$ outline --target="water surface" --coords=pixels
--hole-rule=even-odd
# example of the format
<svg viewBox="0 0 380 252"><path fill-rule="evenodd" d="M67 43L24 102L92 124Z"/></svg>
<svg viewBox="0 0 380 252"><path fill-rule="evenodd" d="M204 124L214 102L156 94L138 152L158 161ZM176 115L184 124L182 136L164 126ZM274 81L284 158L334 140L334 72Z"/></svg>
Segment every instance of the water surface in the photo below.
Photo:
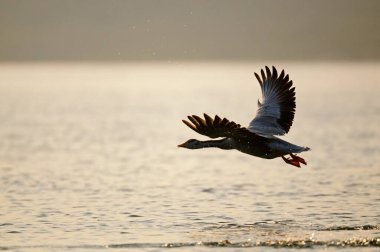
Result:
<svg viewBox="0 0 380 252"><path fill-rule="evenodd" d="M285 68L295 83L297 95L297 111L293 127L285 139L297 144L311 147L312 151L303 154L309 165L300 169L285 164L281 159L263 160L234 151L225 151L217 149L191 150L179 149L175 146L190 138L205 139L189 129L180 121L190 114L217 114L246 126L254 116L260 89L253 73L265 64L258 63L192 63L90 64L0 64L0 201L0 248L19 251L128 249L156 250L165 247L180 247L184 249L215 250L225 246L234 248L253 247L260 249L295 247L322 249L328 248L365 246L370 250L380 246L380 99L380 65L376 63L349 64L345 63L296 63L280 62L277 68Z"/></svg>

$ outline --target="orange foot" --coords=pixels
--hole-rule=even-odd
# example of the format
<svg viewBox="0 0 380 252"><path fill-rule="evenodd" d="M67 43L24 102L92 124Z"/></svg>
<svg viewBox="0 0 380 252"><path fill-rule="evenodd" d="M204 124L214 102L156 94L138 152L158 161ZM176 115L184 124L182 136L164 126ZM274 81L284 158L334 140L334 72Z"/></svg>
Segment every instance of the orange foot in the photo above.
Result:
<svg viewBox="0 0 380 252"><path fill-rule="evenodd" d="M305 165L307 165L306 161L302 158L298 156L297 156L294 154L289 154L291 158L287 158L283 156L281 156L283 160L287 163L297 167L299 168L301 167L300 164L301 163Z"/></svg>
<svg viewBox="0 0 380 252"><path fill-rule="evenodd" d="M292 160L296 160L301 163L305 165L307 165L307 163L304 159L300 157L295 154L290 154L290 156L294 159Z"/></svg>

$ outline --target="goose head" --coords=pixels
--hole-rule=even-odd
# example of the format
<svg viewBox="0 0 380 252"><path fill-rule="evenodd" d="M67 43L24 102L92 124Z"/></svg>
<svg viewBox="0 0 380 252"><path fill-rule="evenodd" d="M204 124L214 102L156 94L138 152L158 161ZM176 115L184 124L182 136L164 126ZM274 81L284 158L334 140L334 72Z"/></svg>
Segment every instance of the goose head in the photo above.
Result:
<svg viewBox="0 0 380 252"><path fill-rule="evenodd" d="M181 147L189 149L199 149L204 147L201 142L195 139L191 139L187 140L187 141L183 143L178 145L178 147Z"/></svg>

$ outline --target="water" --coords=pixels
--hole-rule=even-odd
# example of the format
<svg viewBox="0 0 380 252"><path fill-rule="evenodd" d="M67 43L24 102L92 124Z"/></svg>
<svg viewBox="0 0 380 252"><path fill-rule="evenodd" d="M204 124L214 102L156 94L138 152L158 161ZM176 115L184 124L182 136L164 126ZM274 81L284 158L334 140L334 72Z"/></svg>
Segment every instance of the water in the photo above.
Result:
<svg viewBox="0 0 380 252"><path fill-rule="evenodd" d="M297 111L293 127L285 139L300 145L310 146L313 151L301 154L310 164L300 169L287 165L280 159L264 160L233 151L215 149L193 150L179 149L175 146L190 138L206 139L189 129L180 121L190 114L217 114L246 126L254 115L260 91L253 74L265 64L259 63L73 64L1 64L0 69L0 248L18 251L62 251L125 249L153 251L176 246L183 250L224 250L228 247L235 251L248 247L264 250L292 247L334 250L338 247L366 247L366 251L380 247L380 117L380 63L300 63L280 62L277 68L285 68L295 82L297 94Z"/></svg>

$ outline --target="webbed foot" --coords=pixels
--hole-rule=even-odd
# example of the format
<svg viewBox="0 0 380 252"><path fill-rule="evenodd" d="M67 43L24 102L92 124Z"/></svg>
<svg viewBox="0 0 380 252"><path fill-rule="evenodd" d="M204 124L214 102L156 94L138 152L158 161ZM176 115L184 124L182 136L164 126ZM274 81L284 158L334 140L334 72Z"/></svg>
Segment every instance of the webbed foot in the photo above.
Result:
<svg viewBox="0 0 380 252"><path fill-rule="evenodd" d="M286 158L285 156L281 156L283 160L287 163L297 167L299 168L301 167L300 164L301 163L305 165L307 165L307 163L304 159L300 157L295 154L291 154L290 152L290 158Z"/></svg>
<svg viewBox="0 0 380 252"><path fill-rule="evenodd" d="M304 159L300 157L295 154L289 154L292 158L292 159L297 161L305 165L307 165L307 163Z"/></svg>
<svg viewBox="0 0 380 252"><path fill-rule="evenodd" d="M287 158L283 156L281 156L283 160L287 163L297 167L299 168L301 167L299 161L295 160L296 159Z"/></svg>

